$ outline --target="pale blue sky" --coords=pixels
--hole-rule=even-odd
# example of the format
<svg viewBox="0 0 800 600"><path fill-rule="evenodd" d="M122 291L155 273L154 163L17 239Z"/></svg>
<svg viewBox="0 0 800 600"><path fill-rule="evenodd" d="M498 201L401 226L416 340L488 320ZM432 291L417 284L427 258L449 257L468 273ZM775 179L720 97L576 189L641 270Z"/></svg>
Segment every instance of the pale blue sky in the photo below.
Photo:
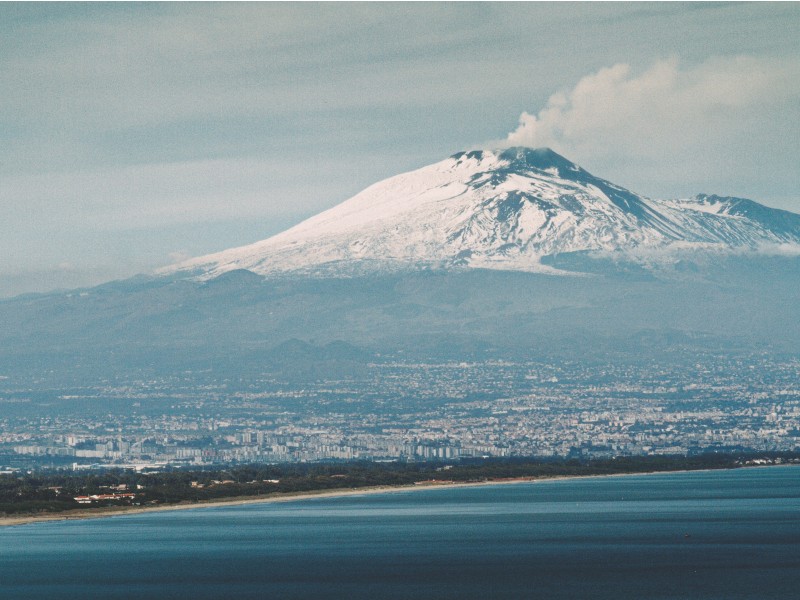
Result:
<svg viewBox="0 0 800 600"><path fill-rule="evenodd" d="M645 195L661 197L714 193L747 197L800 213L800 3L630 4L490 4L468 3L428 4L0 4L0 10L0 248L0 296L91 284L148 271L185 255L197 255L262 239L345 199L377 180L439 160L462 149L512 142L553 147L592 172Z"/></svg>

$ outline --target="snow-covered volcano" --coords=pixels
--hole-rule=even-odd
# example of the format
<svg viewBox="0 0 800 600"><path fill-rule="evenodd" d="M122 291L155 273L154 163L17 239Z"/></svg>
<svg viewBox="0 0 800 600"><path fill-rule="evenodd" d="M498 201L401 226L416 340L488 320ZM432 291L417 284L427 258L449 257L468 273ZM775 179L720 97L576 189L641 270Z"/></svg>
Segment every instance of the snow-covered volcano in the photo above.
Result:
<svg viewBox="0 0 800 600"><path fill-rule="evenodd" d="M467 267L525 271L547 271L540 259L548 255L584 251L631 253L667 250L676 248L757 249L767 246L800 244L800 215L766 207L750 200L701 195L689 200L650 200L596 177L549 149L510 148L505 150L460 152L440 162L378 182L350 199L279 234L257 243L196 258L162 269L162 273L187 272L204 278L241 268L261 274L287 273L341 275L424 267L451 268Z"/></svg>

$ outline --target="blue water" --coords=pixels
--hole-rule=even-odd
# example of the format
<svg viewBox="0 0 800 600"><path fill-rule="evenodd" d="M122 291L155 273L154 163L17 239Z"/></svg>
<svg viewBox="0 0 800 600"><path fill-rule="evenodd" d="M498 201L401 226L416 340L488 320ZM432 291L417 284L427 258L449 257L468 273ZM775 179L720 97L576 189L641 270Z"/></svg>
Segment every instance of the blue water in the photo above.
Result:
<svg viewBox="0 0 800 600"><path fill-rule="evenodd" d="M287 598L446 598L739 599L800 598L800 467L769 468L557 481L454 489L436 489L232 507L212 507L80 521L34 524L0 529L0 599L104 598L214 599Z"/></svg>

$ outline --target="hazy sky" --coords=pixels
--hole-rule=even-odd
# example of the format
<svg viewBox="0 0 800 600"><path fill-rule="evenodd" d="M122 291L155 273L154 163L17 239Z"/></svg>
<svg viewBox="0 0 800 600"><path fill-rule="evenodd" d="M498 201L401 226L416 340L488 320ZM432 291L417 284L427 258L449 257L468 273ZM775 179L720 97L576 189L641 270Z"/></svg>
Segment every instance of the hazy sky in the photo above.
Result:
<svg viewBox="0 0 800 600"><path fill-rule="evenodd" d="M800 3L532 4L307 4L0 4L0 16L0 296L93 284L150 270L176 260L262 239L345 199L377 180L434 162L462 149L510 144L551 146L593 173L648 196L671 197L710 193L748 197L800 213Z"/></svg>

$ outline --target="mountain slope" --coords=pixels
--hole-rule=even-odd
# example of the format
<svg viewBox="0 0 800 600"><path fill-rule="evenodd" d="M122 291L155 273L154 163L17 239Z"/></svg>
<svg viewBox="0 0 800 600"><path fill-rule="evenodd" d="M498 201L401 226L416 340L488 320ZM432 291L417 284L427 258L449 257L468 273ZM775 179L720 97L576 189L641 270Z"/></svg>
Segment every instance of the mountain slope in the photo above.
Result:
<svg viewBox="0 0 800 600"><path fill-rule="evenodd" d="M691 199L665 201L648 199L594 176L549 149L512 148L507 150L459 152L444 161L376 183L347 201L264 241L189 260L165 269L161 273L190 273L206 279L234 269L247 269L261 275L283 273L345 275L425 267L464 267L541 272L553 271L540 261L544 257L565 253L590 251L626 253L677 248L756 249L769 245L800 244L800 215L771 209L749 200L701 195Z"/></svg>

